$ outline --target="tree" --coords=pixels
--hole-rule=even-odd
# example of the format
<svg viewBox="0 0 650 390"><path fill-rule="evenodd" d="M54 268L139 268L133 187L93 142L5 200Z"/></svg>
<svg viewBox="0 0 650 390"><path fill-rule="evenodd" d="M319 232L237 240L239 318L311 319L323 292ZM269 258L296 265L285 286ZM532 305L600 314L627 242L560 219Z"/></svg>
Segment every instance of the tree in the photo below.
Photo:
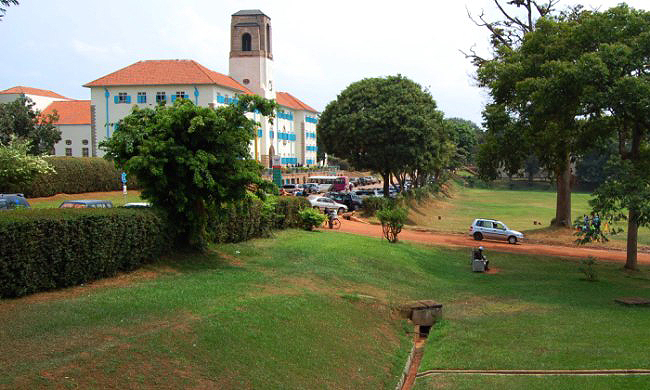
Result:
<svg viewBox="0 0 650 390"><path fill-rule="evenodd" d="M8 188L20 190L20 187L29 184L38 174L54 173L54 168L50 165L41 157L28 155L28 150L30 146L28 141L14 138L5 145L0 145L0 182L3 188Z"/></svg>
<svg viewBox="0 0 650 390"><path fill-rule="evenodd" d="M320 117L318 125L319 144L323 151L348 160L356 169L373 171L382 175L384 183L384 195L388 196L391 173L402 178L405 172L421 169L441 170L440 166L426 166L442 156L438 153L444 151L448 138L442 121L443 117L431 95L414 82L400 75L381 78L369 78L353 83L340 93L336 100L329 103Z"/></svg>
<svg viewBox="0 0 650 390"><path fill-rule="evenodd" d="M8 7L12 5L17 5L19 4L18 0L0 0L0 22L6 13L6 7Z"/></svg>
<svg viewBox="0 0 650 390"><path fill-rule="evenodd" d="M583 99L586 120L585 126L593 136L606 140L614 138L618 141L617 156L610 161L605 181L595 193L595 198L592 203L595 212L612 215L617 219L626 219L628 223L627 232L627 257L625 269L637 269L637 257L638 227L650 225L650 70L648 66L650 55L650 12L632 9L624 4L603 12L588 13L576 34L579 38L591 43L591 48L582 55L577 62L585 76L586 87Z"/></svg>
<svg viewBox="0 0 650 390"><path fill-rule="evenodd" d="M452 141L456 146L456 152L452 160L452 166L455 168L469 164L471 165L475 164L477 155L479 138L482 138L482 129L472 121L459 118L449 118L444 120L447 127Z"/></svg>
<svg viewBox="0 0 650 390"><path fill-rule="evenodd" d="M489 125L504 122L502 117L506 115L518 135L521 146L527 153L521 164L531 153L537 157L541 165L555 177L557 184L556 216L553 225L571 227L571 163L593 139L581 136L581 117L583 110L581 99L585 86L585 75L576 60L590 45L589 41L579 39L575 34L583 15L575 9L555 17L548 16L538 20L533 31L527 32L515 49L504 46L498 48L498 55L492 60L483 62L478 71L478 77L481 85L489 88L493 103L485 111L488 134L487 139L504 130ZM487 142L498 149L490 153L505 156L508 151L500 148L500 142Z"/></svg>
<svg viewBox="0 0 650 390"><path fill-rule="evenodd" d="M258 110L263 116L271 116L276 107L275 103L257 96L241 96L237 104L216 108L200 107L185 99L179 99L171 106L159 106L154 109L134 107L133 112L120 121L119 128L112 137L99 145L107 151L107 158L114 160L117 166L136 176L143 189L142 197L165 210L179 231L179 245L200 250L205 248L208 210L226 202L243 198L249 185L261 183L261 166L250 155L249 145L259 124L247 118L244 113Z"/></svg>
<svg viewBox="0 0 650 390"><path fill-rule="evenodd" d="M61 132L54 124L58 119L58 115L55 113L44 116L37 110L33 108L35 104L29 98L21 97L11 102L0 104L0 144L6 145L15 137L21 138L30 141L30 144L28 152L33 155L49 154L52 150L55 144L61 140Z"/></svg>

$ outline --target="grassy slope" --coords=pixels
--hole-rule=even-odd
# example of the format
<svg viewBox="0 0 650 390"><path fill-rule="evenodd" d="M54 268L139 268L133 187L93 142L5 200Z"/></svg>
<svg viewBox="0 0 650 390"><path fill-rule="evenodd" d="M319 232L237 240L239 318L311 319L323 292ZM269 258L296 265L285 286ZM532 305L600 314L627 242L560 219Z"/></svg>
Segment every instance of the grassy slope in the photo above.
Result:
<svg viewBox="0 0 650 390"><path fill-rule="evenodd" d="M507 224L509 228L526 232L528 237L541 239L545 241L554 241L552 236L557 234L546 230L555 214L556 193L550 191L465 188L455 185L452 198L426 202L414 206L409 216L412 224L430 228L440 231L461 232L465 234L474 218L492 218L501 220ZM588 202L591 196L585 193L572 193L572 219L590 212ZM610 236L612 246L625 248L626 233ZM639 245L650 245L650 229L643 228L639 230ZM568 233L560 235L555 241L562 242L569 244L576 238ZM542 223L535 226L534 221Z"/></svg>
<svg viewBox="0 0 650 390"><path fill-rule="evenodd" d="M412 299L434 299L444 304L444 319L433 331L421 368L650 368L650 341L647 337L648 310L619 307L611 301L616 296L635 295L648 296L650 285L648 269L628 277L614 264L597 265L601 281L593 283L582 281L575 261L507 254L487 254L499 273L492 275L469 273L468 251L421 247L403 243L393 245L377 239L335 233L290 231L279 233L276 238L214 247L220 254L169 259L153 267L158 277L115 288L78 288L62 299L48 299L46 294L31 298L0 301L0 367L0 387L15 388L54 387L116 387L170 388L188 387L247 388L392 388L401 370L410 346L404 323L391 316L391 305ZM514 388L523 379L440 377L435 382L421 381L420 386L472 387L475 383ZM606 388L631 381L618 378L589 378L591 387ZM373 296L378 299L355 298L358 294Z"/></svg>

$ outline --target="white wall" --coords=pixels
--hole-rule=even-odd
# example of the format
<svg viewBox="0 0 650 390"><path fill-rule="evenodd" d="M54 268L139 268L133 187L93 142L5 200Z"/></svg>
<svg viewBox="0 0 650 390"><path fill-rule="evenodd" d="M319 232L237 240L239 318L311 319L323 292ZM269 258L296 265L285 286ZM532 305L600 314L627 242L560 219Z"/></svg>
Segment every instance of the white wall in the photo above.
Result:
<svg viewBox="0 0 650 390"><path fill-rule="evenodd" d="M55 144L54 149L54 155L59 156L66 156L66 148L72 148L72 156L79 157L83 157L82 148L88 148L88 156L92 156L91 133L90 124L85 125L56 125L61 131L61 141ZM84 139L88 143L84 144ZM70 145L66 144L69 140Z"/></svg>
<svg viewBox="0 0 650 390"><path fill-rule="evenodd" d="M265 57L255 56L250 57L231 57L229 64L229 76L251 90L253 93L268 99L275 99L275 93L276 89L275 82L273 78L273 61ZM249 83L245 84L243 79L248 79Z"/></svg>
<svg viewBox="0 0 650 390"><path fill-rule="evenodd" d="M55 101L65 101L69 99L65 99L50 97L27 94L23 96L25 96L32 100L35 104L34 108L42 112L50 104ZM9 103L24 95L22 94L0 94L0 103Z"/></svg>

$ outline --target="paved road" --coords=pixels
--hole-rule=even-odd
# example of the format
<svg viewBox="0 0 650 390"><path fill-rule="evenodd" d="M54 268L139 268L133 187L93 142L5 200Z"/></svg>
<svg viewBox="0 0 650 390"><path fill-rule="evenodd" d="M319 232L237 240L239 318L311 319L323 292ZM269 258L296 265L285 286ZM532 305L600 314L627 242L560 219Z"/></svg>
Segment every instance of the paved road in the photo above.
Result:
<svg viewBox="0 0 650 390"><path fill-rule="evenodd" d="M611 261L625 263L627 254L623 251L599 249L526 243L513 245L499 241L474 241L470 236L459 234L448 234L425 232L410 230L403 230L399 235L399 240L435 245L454 247L476 247L480 245L487 249L505 252L545 255L561 257L584 258L591 256L599 260ZM376 237L382 237L382 231L381 226L362 223L342 219L342 224L340 232ZM650 253L638 253L638 264L650 264Z"/></svg>

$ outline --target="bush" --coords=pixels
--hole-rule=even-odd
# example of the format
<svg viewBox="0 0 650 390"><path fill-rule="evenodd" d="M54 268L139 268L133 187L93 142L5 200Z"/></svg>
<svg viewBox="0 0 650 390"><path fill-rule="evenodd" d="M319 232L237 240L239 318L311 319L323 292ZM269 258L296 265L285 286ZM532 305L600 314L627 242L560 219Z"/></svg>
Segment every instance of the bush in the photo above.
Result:
<svg viewBox="0 0 650 390"><path fill-rule="evenodd" d="M121 179L121 172L114 167L113 163L102 158L78 157L46 157L45 161L54 167L56 173L39 174L28 186L10 187L0 183L0 192L18 192L23 193L28 197L43 197L50 196L60 193L74 194L88 192L113 191L121 190L122 186ZM130 188L137 189L137 182L133 176L129 174L127 183Z"/></svg>
<svg viewBox="0 0 650 390"><path fill-rule="evenodd" d="M376 215L381 222L384 236L389 242L394 243L398 241L398 235L401 231L407 219L408 213L407 209L399 207L400 208L387 208L377 211Z"/></svg>
<svg viewBox="0 0 650 390"><path fill-rule="evenodd" d="M596 262L595 257L589 256L587 260L582 260L579 269L585 276L585 280L594 282L598 280L597 272L595 268Z"/></svg>
<svg viewBox="0 0 650 390"><path fill-rule="evenodd" d="M362 209L366 216L373 216L378 211L385 208L389 208L394 206L395 200L390 198L380 197L367 197L363 200Z"/></svg>
<svg viewBox="0 0 650 390"><path fill-rule="evenodd" d="M274 204L270 201L264 202L254 195L249 193L244 199L230 203L219 210L214 210L210 212L207 229L208 233L208 239L213 242L220 243L227 243L244 241L256 237L268 237L271 233L275 220L274 209Z"/></svg>
<svg viewBox="0 0 650 390"><path fill-rule="evenodd" d="M306 208L311 208L311 205L307 199L303 197L283 196L275 197L275 228L281 229L292 228L303 228L303 221L299 213L302 210Z"/></svg>
<svg viewBox="0 0 650 390"><path fill-rule="evenodd" d="M0 247L0 297L16 297L39 291L71 286L114 275L118 272L132 270L168 251L171 241L164 217L151 210L107 209L78 209L56 210L23 210L4 213L0 223L0 236L2 240Z"/></svg>
<svg viewBox="0 0 650 390"><path fill-rule="evenodd" d="M303 223L303 228L309 231L313 230L313 228L321 225L327 218L324 214L317 210L311 208L307 208L300 211L299 214L301 216Z"/></svg>

